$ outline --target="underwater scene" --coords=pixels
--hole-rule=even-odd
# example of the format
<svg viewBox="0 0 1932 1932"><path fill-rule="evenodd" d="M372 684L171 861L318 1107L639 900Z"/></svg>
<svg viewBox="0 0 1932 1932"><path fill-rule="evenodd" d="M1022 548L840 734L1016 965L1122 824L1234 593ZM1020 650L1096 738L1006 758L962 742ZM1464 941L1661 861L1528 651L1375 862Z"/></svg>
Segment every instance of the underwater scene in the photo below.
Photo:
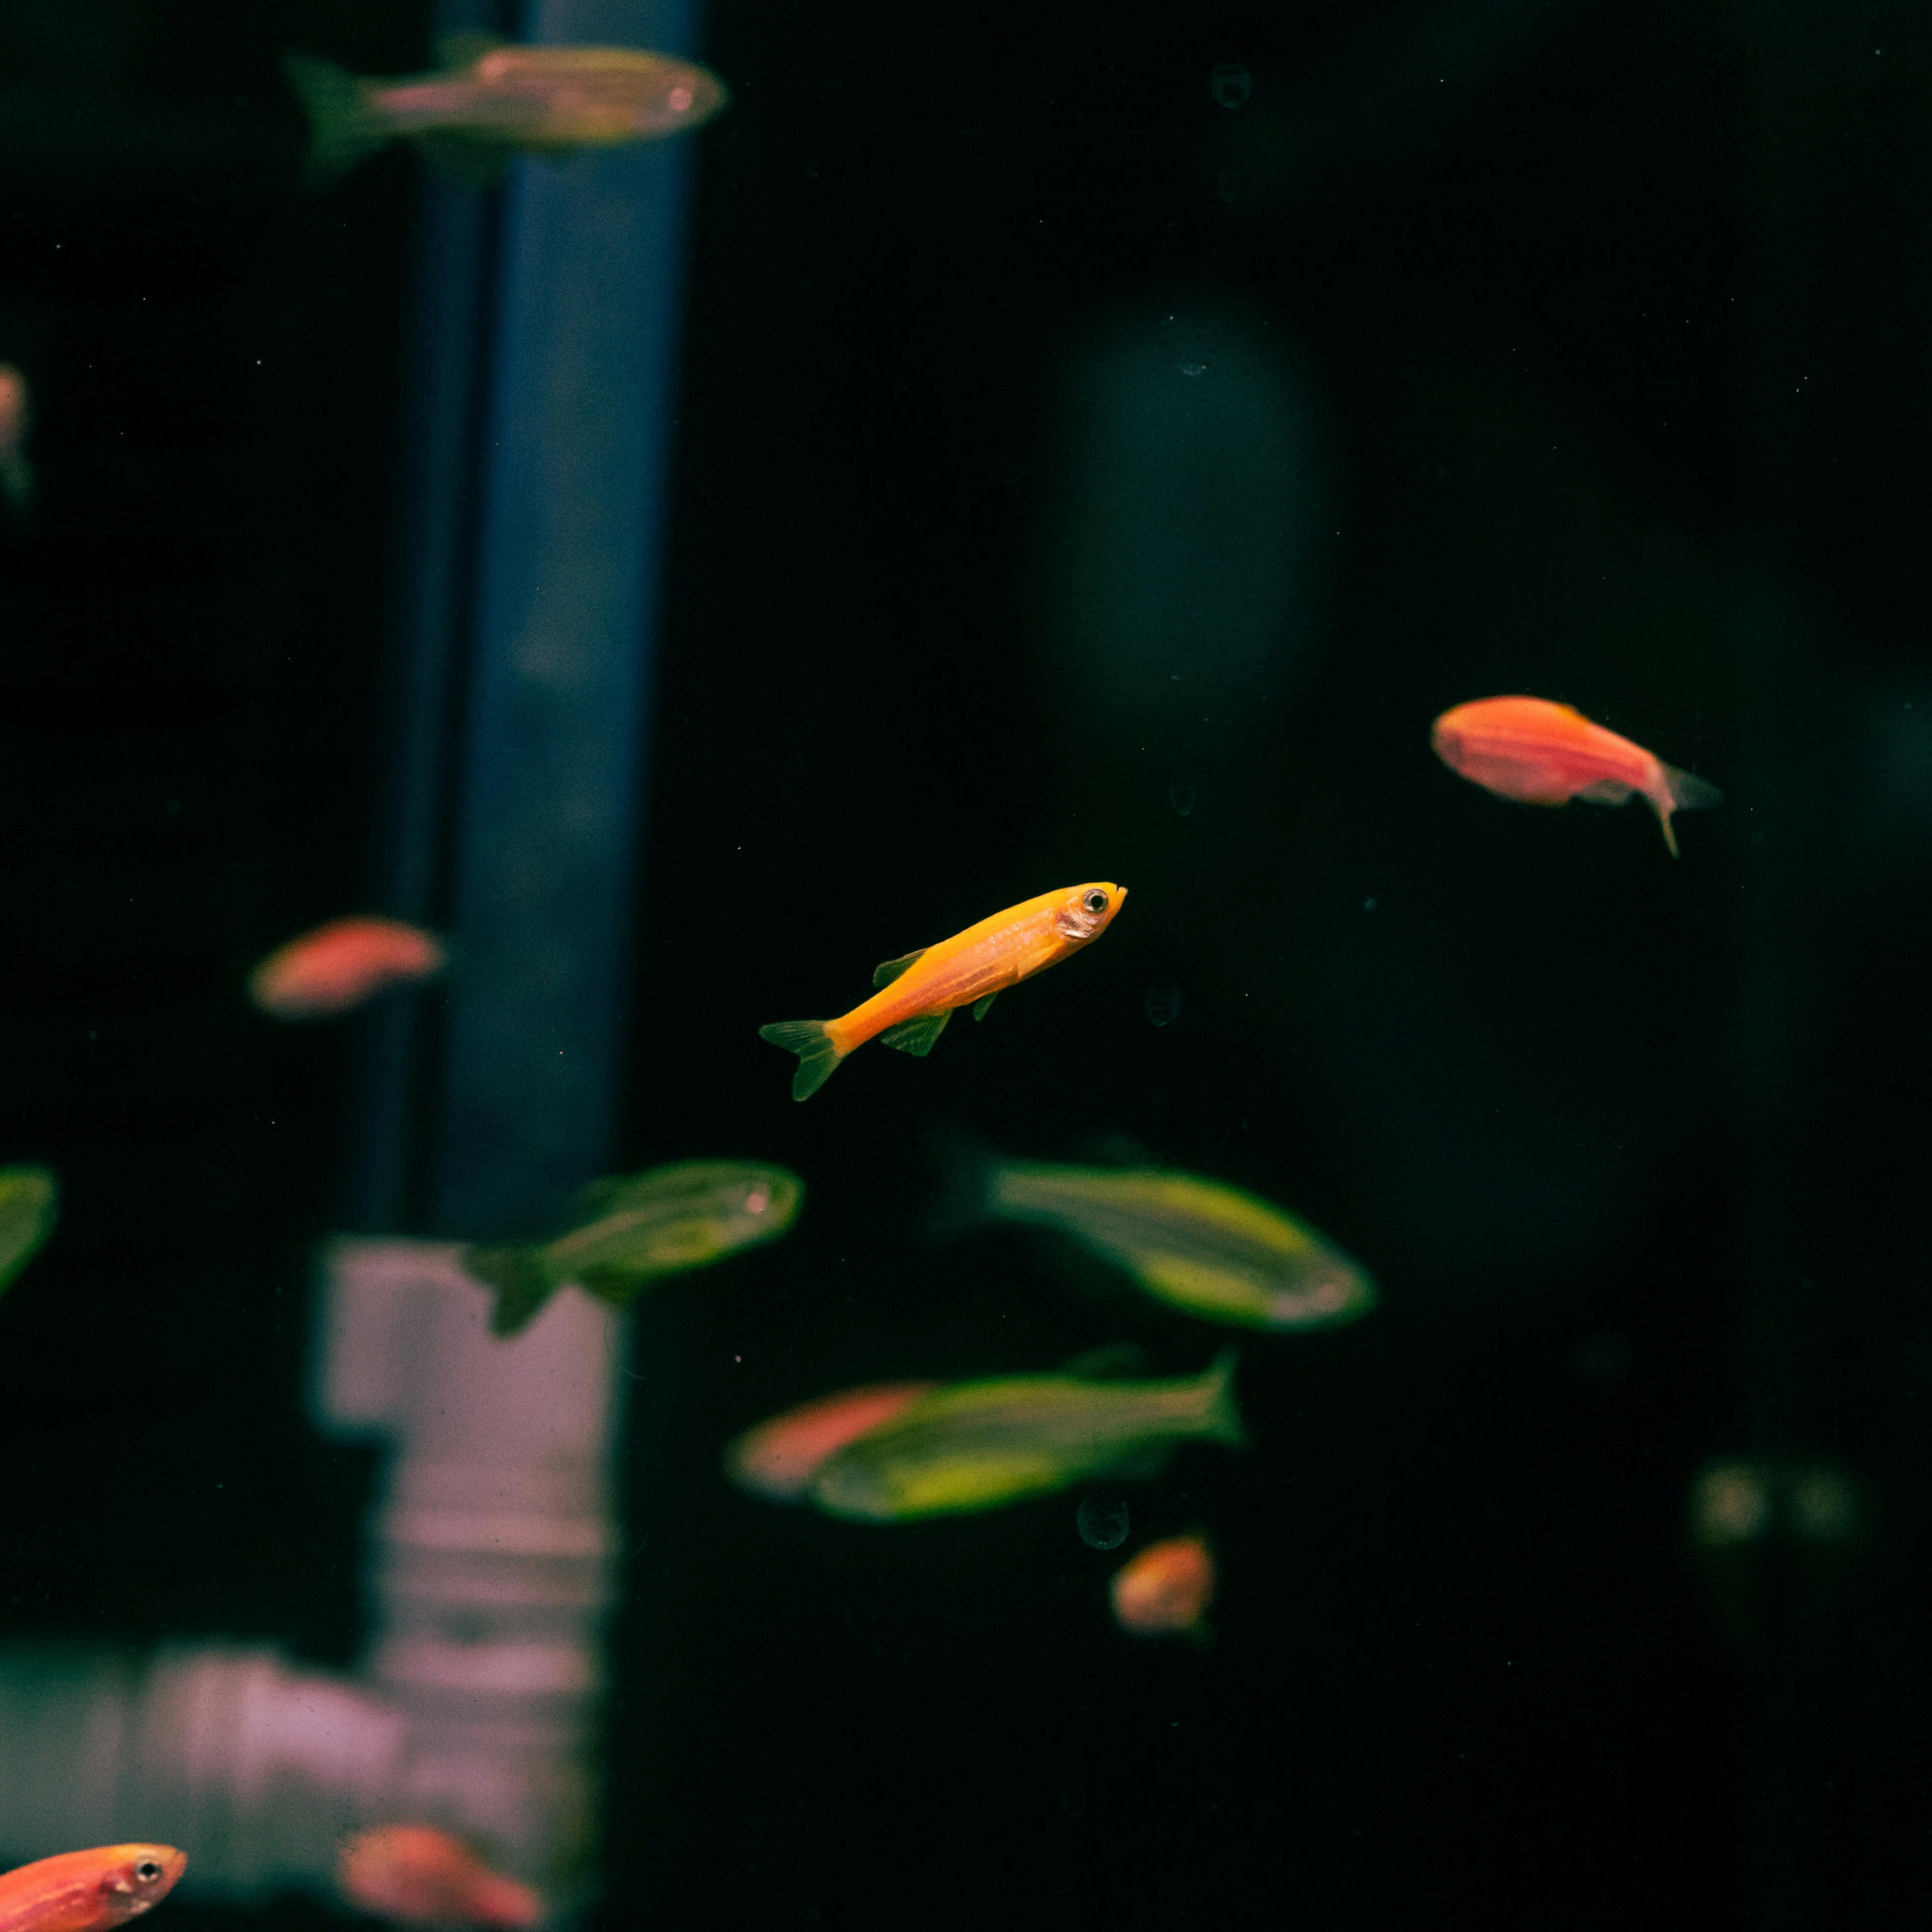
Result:
<svg viewBox="0 0 1932 1932"><path fill-rule="evenodd" d="M1932 1892L1932 12L1910 0L1121 0L895 7L838 0L0 0L0 724L8 1033L0 1096L0 1932L104 1932L153 1911L176 1932L1241 1928L1778 1932L1922 1926Z"/></svg>

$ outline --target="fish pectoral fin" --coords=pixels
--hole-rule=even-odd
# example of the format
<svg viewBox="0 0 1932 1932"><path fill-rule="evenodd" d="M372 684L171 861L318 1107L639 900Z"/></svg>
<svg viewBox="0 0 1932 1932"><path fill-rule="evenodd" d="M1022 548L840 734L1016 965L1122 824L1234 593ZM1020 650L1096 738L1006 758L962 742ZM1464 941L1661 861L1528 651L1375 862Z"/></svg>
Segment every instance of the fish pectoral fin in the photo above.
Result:
<svg viewBox="0 0 1932 1932"><path fill-rule="evenodd" d="M452 32L439 38L435 46L436 57L442 68L452 70L467 70L490 53L508 44L503 37L485 30Z"/></svg>
<svg viewBox="0 0 1932 1932"><path fill-rule="evenodd" d="M976 1003L973 1008L973 1018L976 1022L982 1021L998 995L996 992L987 994Z"/></svg>
<svg viewBox="0 0 1932 1932"><path fill-rule="evenodd" d="M1634 788L1628 784L1612 779L1603 779L1584 788L1573 795L1577 799L1587 802L1612 807L1624 805L1630 796Z"/></svg>
<svg viewBox="0 0 1932 1932"><path fill-rule="evenodd" d="M613 1267L583 1270L572 1278L576 1286L586 1293L612 1306L626 1308L662 1274L671 1270L657 1267L626 1269Z"/></svg>
<svg viewBox="0 0 1932 1932"><path fill-rule="evenodd" d="M950 1010L920 1016L889 1028L879 1036L883 1043L894 1049L921 1058L928 1054L952 1016Z"/></svg>
<svg viewBox="0 0 1932 1932"><path fill-rule="evenodd" d="M875 968L872 982L875 988L882 988L897 979L920 958L928 949L922 947L896 959L884 962Z"/></svg>

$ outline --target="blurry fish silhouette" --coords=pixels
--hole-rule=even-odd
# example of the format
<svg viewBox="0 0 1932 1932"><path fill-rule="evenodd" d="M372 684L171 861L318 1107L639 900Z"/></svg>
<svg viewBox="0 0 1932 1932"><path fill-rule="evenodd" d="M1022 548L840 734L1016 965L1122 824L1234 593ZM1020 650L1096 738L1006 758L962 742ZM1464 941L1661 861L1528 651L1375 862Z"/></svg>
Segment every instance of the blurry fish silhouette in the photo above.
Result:
<svg viewBox="0 0 1932 1932"><path fill-rule="evenodd" d="M1206 1539L1196 1533L1158 1541L1141 1550L1113 1576L1109 1594L1115 1619L1123 1630L1137 1636L1188 1635L1199 1637L1203 1633L1202 1618L1214 1597L1216 1583L1216 1566Z"/></svg>
<svg viewBox="0 0 1932 1932"><path fill-rule="evenodd" d="M58 1188L55 1176L44 1167L28 1166L0 1169L0 1292L4 1292L34 1256L52 1232L57 1219Z"/></svg>
<svg viewBox="0 0 1932 1932"><path fill-rule="evenodd" d="M284 56L283 68L302 100L314 131L308 178L322 185L394 139L416 139L445 170L474 182L494 179L517 153L556 156L680 134L699 125L728 104L728 92L717 76L701 67L646 50L605 46L512 45L487 33L448 36L439 44L440 71L392 80L358 77L327 61L295 52Z"/></svg>
<svg viewBox="0 0 1932 1932"><path fill-rule="evenodd" d="M800 1056L792 1085L794 1100L802 1101L823 1084L843 1058L874 1036L901 1052L922 1057L928 1052L957 1007L971 1004L976 1019L982 1019L998 992L1070 956L1103 933L1124 901L1126 890L1110 882L1095 882L1048 892L992 915L953 937L877 967L872 983L883 990L836 1020L773 1023L760 1028L760 1037Z"/></svg>
<svg viewBox="0 0 1932 1932"><path fill-rule="evenodd" d="M1506 697L1466 703L1442 714L1432 728L1432 747L1450 769L1499 796L1520 802L1559 806L1574 798L1611 806L1623 805L1634 792L1647 798L1658 813L1667 847L1674 857L1678 853L1671 817L1678 810L1708 807L1722 801L1719 789L1700 778L1664 764L1643 748L1594 723L1569 706L1527 697Z"/></svg>
<svg viewBox="0 0 1932 1932"><path fill-rule="evenodd" d="M26 451L32 424L32 394L26 376L11 364L0 364L0 496L4 496L9 518L17 526L25 524L32 506L34 484L34 472Z"/></svg>
<svg viewBox="0 0 1932 1932"><path fill-rule="evenodd" d="M849 1443L884 1424L940 1385L930 1381L864 1385L807 1402L761 1423L736 1438L725 1450L726 1473L740 1486L775 1501L790 1501L802 1496L824 1463Z"/></svg>
<svg viewBox="0 0 1932 1932"><path fill-rule="evenodd" d="M797 1216L805 1189L799 1177L779 1167L744 1161L703 1160L671 1164L635 1176L610 1178L590 1184L574 1200L569 1228L547 1243L524 1245L472 1245L464 1251L465 1270L497 1291L492 1328L498 1336L513 1335L525 1326L555 1290L568 1282L621 1306L662 1276L704 1268L746 1248L782 1236Z"/></svg>
<svg viewBox="0 0 1932 1932"><path fill-rule="evenodd" d="M1180 1442L1198 1438L1238 1448L1246 1445L1232 1388L1235 1356L1227 1351L1198 1378L1107 1382L1068 1373L1012 1376L953 1384L924 1396L850 1443L823 1464L809 1483L810 1498L826 1513L859 1520L890 1522L988 1510L1107 1474L1124 1478L1150 1476Z"/></svg>
<svg viewBox="0 0 1932 1932"><path fill-rule="evenodd" d="M1855 1610L1869 1565L1878 1520L1867 1485L1850 1466L1834 1458L1819 1456L1798 1460L1734 1456L1708 1463L1697 1474L1688 1494L1685 1526L1687 1545L1710 1611L1725 1639L1748 1655L1780 1642L1829 1648L1842 1640L1844 1619Z"/></svg>
<svg viewBox="0 0 1932 1932"><path fill-rule="evenodd" d="M1009 1160L951 1132L939 1138L952 1174L950 1195L937 1220L947 1230L1003 1222L1048 1227L1130 1274L1145 1293L1204 1318L1232 1324L1278 1329L1335 1324L1357 1318L1374 1307L1378 1294L1372 1279L1348 1256L1282 1209L1223 1183L1180 1172L1144 1168L1065 1166Z"/></svg>
<svg viewBox="0 0 1932 1932"><path fill-rule="evenodd" d="M172 1846L135 1842L59 1854L0 1875L0 1932L105 1932L148 1911L171 1891L187 1865L185 1855Z"/></svg>
<svg viewBox="0 0 1932 1932"><path fill-rule="evenodd" d="M345 1012L390 986L430 978L442 970L447 958L441 943L430 934L400 922L370 916L334 920L284 944L259 964L249 976L247 989L259 1009L278 1018L295 1021L329 1017Z"/></svg>
<svg viewBox="0 0 1932 1932"><path fill-rule="evenodd" d="M426 1825L393 1825L365 1830L349 1838L338 1856L337 1879L343 1896L358 1910L406 1926L523 1928L534 1925L543 1916L543 1900L531 1888L493 1870L472 1848L447 1832Z"/></svg>

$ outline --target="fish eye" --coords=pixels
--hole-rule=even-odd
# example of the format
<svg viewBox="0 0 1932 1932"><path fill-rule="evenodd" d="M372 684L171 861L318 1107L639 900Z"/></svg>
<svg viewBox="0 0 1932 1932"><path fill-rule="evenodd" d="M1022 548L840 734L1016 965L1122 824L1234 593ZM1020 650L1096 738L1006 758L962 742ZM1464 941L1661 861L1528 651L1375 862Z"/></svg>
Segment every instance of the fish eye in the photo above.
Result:
<svg viewBox="0 0 1932 1932"><path fill-rule="evenodd" d="M151 1883L158 1880L163 1874L163 1868L158 1862L152 1859L142 1859L134 1867L134 1876L141 1882Z"/></svg>
<svg viewBox="0 0 1932 1932"><path fill-rule="evenodd" d="M746 1211L754 1214L763 1214L770 1205L771 1198L770 1190L762 1183L752 1189L746 1196L744 1204Z"/></svg>
<svg viewBox="0 0 1932 1932"><path fill-rule="evenodd" d="M1084 902L1086 910L1090 913L1097 914L1105 910L1108 904L1107 896L1096 889L1086 895Z"/></svg>
<svg viewBox="0 0 1932 1932"><path fill-rule="evenodd" d="M668 98L668 104L673 112L680 113L688 111L692 105L694 98L693 89L681 85L671 89Z"/></svg>

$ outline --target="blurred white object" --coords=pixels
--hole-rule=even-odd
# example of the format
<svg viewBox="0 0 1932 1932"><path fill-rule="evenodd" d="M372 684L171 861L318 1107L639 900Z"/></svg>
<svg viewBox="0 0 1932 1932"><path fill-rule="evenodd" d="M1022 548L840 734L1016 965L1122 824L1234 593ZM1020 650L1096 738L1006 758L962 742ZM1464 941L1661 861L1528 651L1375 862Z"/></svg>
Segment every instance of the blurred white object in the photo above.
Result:
<svg viewBox="0 0 1932 1932"><path fill-rule="evenodd" d="M161 1838L190 1852L187 1888L237 1901L297 1886L329 1889L339 1848L351 1833L374 1824L438 1825L477 1845L496 1868L538 1886L554 1909L574 1902L595 1840L596 1714L602 1686L602 1631L614 1598L617 1532L611 1512L609 1465L616 1426L619 1315L587 1296L560 1295L514 1340L488 1334L489 1294L463 1275L452 1244L344 1239L328 1251L316 1405L320 1423L333 1432L380 1434L395 1446L373 1522L371 1652L357 1680L293 1671L268 1650L214 1645L165 1649L143 1660L111 1652L37 1646L0 1652L0 1862L10 1865L82 1844Z"/></svg>

